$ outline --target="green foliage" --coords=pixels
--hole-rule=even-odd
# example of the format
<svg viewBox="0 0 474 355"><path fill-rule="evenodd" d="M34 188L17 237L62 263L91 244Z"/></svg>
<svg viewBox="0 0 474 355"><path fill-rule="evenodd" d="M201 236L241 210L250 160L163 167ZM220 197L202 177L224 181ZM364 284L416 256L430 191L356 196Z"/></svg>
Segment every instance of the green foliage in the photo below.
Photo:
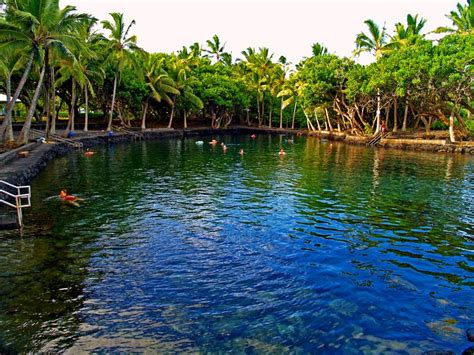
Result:
<svg viewBox="0 0 474 355"><path fill-rule="evenodd" d="M474 120L472 119L465 122L466 123L466 127L470 134L474 136Z"/></svg>
<svg viewBox="0 0 474 355"><path fill-rule="evenodd" d="M437 120L432 123L431 128L433 130L444 130L448 129L449 126L438 120Z"/></svg>

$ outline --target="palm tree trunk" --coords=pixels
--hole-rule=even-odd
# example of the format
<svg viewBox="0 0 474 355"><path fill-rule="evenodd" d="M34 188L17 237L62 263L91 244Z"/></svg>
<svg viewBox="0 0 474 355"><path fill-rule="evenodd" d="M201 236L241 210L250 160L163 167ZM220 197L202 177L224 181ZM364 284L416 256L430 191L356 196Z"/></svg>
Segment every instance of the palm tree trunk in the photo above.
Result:
<svg viewBox="0 0 474 355"><path fill-rule="evenodd" d="M31 125L32 118L34 114L39 96L41 91L42 86L46 67L46 63L44 63L41 71L39 80L37 84L31 104L29 110L27 117L24 124L17 141L18 144L23 145L27 143L28 141Z"/></svg>
<svg viewBox="0 0 474 355"><path fill-rule="evenodd" d="M378 89L377 92L377 104L376 121L376 127L375 134L377 134L379 132L380 128L380 93L380 89Z"/></svg>
<svg viewBox="0 0 474 355"><path fill-rule="evenodd" d="M405 99L405 105L404 116L402 126L402 131L406 131L407 125L408 109L409 111L408 99Z"/></svg>
<svg viewBox="0 0 474 355"><path fill-rule="evenodd" d="M456 141L454 130L454 113L455 112L451 112L451 114L449 118L449 130L450 142L453 143ZM454 109L452 110L454 111Z"/></svg>
<svg viewBox="0 0 474 355"><path fill-rule="evenodd" d="M87 132L88 130L88 126L89 116L88 118L89 113L88 96L87 82L84 87L85 101L85 115L84 128L84 132Z"/></svg>
<svg viewBox="0 0 474 355"><path fill-rule="evenodd" d="M292 122L291 129L294 129L295 119L297 107L297 99L295 99L294 110L293 109Z"/></svg>
<svg viewBox="0 0 474 355"><path fill-rule="evenodd" d="M72 131L76 130L75 129L75 110L76 96L75 81L76 80L72 79L72 90L71 105L70 124L71 122L70 129Z"/></svg>
<svg viewBox="0 0 474 355"><path fill-rule="evenodd" d="M2 123L1 127L0 128L0 132L2 132L2 137L0 137L0 141L3 141L3 135L7 136L6 137L5 141L9 142L13 140L13 136L12 121L5 118ZM6 80L6 94L7 106L11 99L11 75L10 71L7 75Z"/></svg>
<svg viewBox="0 0 474 355"><path fill-rule="evenodd" d="M46 67L44 82L44 104L46 120L45 135L49 131L50 121L51 109L50 92L51 90L50 85L51 81L50 79L51 75L51 71L49 63L49 47L47 43L44 48L44 60Z"/></svg>
<svg viewBox="0 0 474 355"><path fill-rule="evenodd" d="M5 126L2 123L2 127L0 129L0 142L2 141L7 127L11 123L12 119L12 115L14 106L26 82L28 76L31 69L34 57L34 50L30 54L29 60L26 67L22 77L13 96L8 103L4 120ZM12 139L7 141L13 141L13 136Z"/></svg>
<svg viewBox="0 0 474 355"><path fill-rule="evenodd" d="M280 123L279 128L282 129L283 127L283 97L281 98L280 113Z"/></svg>
<svg viewBox="0 0 474 355"><path fill-rule="evenodd" d="M149 102L148 97L145 102L144 108L143 110L143 114L141 128L143 130L147 129L146 128L146 119L147 113Z"/></svg>
<svg viewBox="0 0 474 355"><path fill-rule="evenodd" d="M398 117L398 106L397 97L395 97L394 102L394 113L393 118L394 122L393 127L393 132L397 132L398 130L398 121L397 123Z"/></svg>
<svg viewBox="0 0 474 355"><path fill-rule="evenodd" d="M112 126L113 114L115 102L116 92L118 77L118 73L117 71L114 78L113 93L111 107L109 116L109 120L107 128L108 132L112 130Z"/></svg>
<svg viewBox="0 0 474 355"><path fill-rule="evenodd" d="M55 74L54 65L51 69L51 86L52 90L51 103L51 113L52 117L51 120L50 133L55 135L56 131L56 119L59 112L59 111L56 110L56 105L55 80ZM62 109L61 108L60 106L58 110Z"/></svg>
<svg viewBox="0 0 474 355"><path fill-rule="evenodd" d="M257 93L257 114L258 114L257 116L259 124L259 128L261 125L261 120L260 116L261 118L260 109L260 104L258 96L258 91Z"/></svg>
<svg viewBox="0 0 474 355"><path fill-rule="evenodd" d="M270 100L269 118L269 128L272 128L272 121L273 105L273 99Z"/></svg>
<svg viewBox="0 0 474 355"><path fill-rule="evenodd" d="M173 104L172 109L172 111L171 112L169 121L168 128L171 128L172 126L175 109L175 107Z"/></svg>

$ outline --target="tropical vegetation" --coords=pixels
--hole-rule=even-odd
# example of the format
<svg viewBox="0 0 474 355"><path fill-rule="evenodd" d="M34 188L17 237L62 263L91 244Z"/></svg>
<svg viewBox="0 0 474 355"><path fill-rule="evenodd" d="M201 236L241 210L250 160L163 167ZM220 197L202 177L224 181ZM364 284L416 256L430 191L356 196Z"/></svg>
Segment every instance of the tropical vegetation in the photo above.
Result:
<svg viewBox="0 0 474 355"><path fill-rule="evenodd" d="M392 131L405 131L422 127L429 133L433 127L449 128L451 141L466 139L474 130L473 110L474 4L460 4L447 15L453 26L436 29L439 39L429 41L424 30L427 21L418 15L407 14L406 22L397 23L391 31L369 19L365 21L368 30L356 36L354 57L365 51L374 55L374 63L367 65L358 64L354 59L333 55L323 44L315 43L311 49L312 55L293 65L284 57L276 58L269 48L246 48L237 59L225 51L225 45L216 34L203 45L195 42L175 53L148 53L138 46L138 39L133 33L135 21L127 21L122 13L111 13L110 18L100 21L90 15L78 13L73 6L60 7L59 0L5 0L0 19L0 92L6 93L7 101L0 129L0 142L12 142L14 138L12 124L18 99L27 109L21 132L16 136L17 144L27 143L33 120L45 124L47 134L55 134L58 124L70 132L80 127L86 131L93 124L112 131L114 124L141 127L187 127L192 124L224 128L232 124L242 124L280 128L303 128L312 131L335 131L358 135L378 133L383 120Z"/></svg>

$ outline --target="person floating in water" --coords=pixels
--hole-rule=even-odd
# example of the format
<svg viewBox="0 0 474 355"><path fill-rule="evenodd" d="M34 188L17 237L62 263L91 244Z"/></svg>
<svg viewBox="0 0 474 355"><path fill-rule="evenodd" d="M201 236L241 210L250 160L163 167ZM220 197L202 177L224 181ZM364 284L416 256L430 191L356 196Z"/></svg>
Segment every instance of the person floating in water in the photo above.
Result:
<svg viewBox="0 0 474 355"><path fill-rule="evenodd" d="M222 148L224 152L226 152L228 148L227 147L224 143L221 143Z"/></svg>
<svg viewBox="0 0 474 355"><path fill-rule="evenodd" d="M279 155L282 156L286 155L286 153L283 149L282 147L279 152Z"/></svg>
<svg viewBox="0 0 474 355"><path fill-rule="evenodd" d="M78 197L73 195L69 195L65 189L62 189L59 196L61 200L69 203L77 207L80 207L78 201L84 201L84 199Z"/></svg>
<svg viewBox="0 0 474 355"><path fill-rule="evenodd" d="M256 134L252 134L250 137L253 139L257 138L256 137Z"/></svg>
<svg viewBox="0 0 474 355"><path fill-rule="evenodd" d="M90 151L88 147L86 151L84 154L86 157L89 157L95 154L95 153L94 151Z"/></svg>
<svg viewBox="0 0 474 355"><path fill-rule="evenodd" d="M244 155L244 151L245 150L241 149L240 148L239 153L242 157Z"/></svg>
<svg viewBox="0 0 474 355"><path fill-rule="evenodd" d="M214 146L218 143L218 141L214 139L213 139L208 143Z"/></svg>

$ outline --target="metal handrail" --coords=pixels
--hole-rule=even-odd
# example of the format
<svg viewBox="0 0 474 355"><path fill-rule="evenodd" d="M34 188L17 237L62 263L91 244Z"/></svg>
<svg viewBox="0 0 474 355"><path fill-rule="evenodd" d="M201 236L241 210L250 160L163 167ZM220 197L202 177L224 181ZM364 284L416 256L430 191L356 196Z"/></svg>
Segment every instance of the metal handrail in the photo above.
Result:
<svg viewBox="0 0 474 355"><path fill-rule="evenodd" d="M78 142L68 138L65 138L55 134L50 134L49 137L52 140L56 142L65 143L74 147L75 148L83 148L83 144L82 142ZM43 132L35 129L30 129L30 132L35 134L38 135L43 136Z"/></svg>
<svg viewBox="0 0 474 355"><path fill-rule="evenodd" d="M131 129L124 127L120 126L116 126L115 129L119 131L122 131L135 137L138 138L142 139L143 138L143 134L139 132L137 132Z"/></svg>
<svg viewBox="0 0 474 355"><path fill-rule="evenodd" d="M22 227L23 217L22 212L22 208L31 207L31 186L17 186L2 180L0 180L0 185L4 185L11 189L16 190L16 194L12 192L6 190L2 188L0 190L0 196L7 196L15 199L15 204L1 197L0 198L0 203L2 203L17 210L17 220L20 227ZM22 190L27 190L23 193ZM23 201L26 199L26 202Z"/></svg>

